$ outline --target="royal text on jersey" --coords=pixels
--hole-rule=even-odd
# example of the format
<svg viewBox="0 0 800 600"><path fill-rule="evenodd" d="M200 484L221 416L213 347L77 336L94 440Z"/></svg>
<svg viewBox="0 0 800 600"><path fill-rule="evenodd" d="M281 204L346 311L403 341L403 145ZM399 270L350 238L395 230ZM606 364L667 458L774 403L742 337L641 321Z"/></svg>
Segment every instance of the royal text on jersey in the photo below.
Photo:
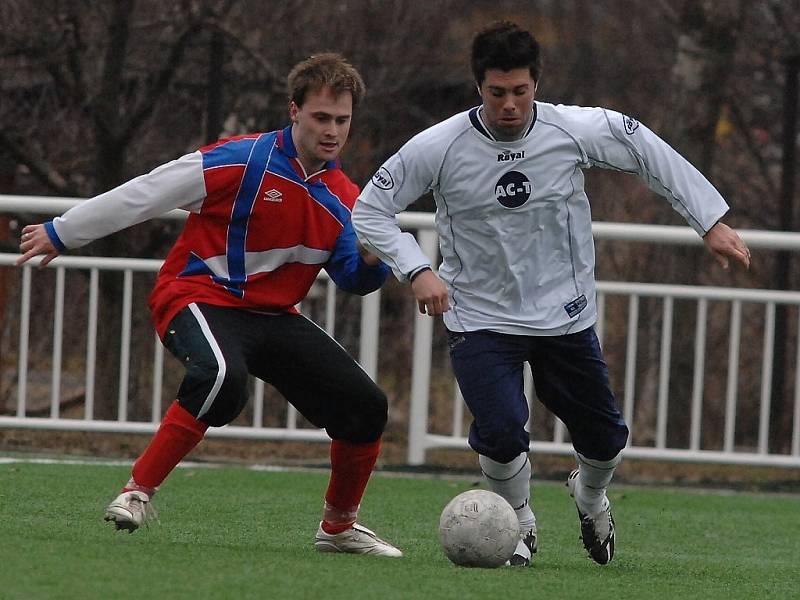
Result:
<svg viewBox="0 0 800 600"><path fill-rule="evenodd" d="M497 155L497 162L507 162L525 158L525 150L515 152L509 151L505 151L502 153Z"/></svg>

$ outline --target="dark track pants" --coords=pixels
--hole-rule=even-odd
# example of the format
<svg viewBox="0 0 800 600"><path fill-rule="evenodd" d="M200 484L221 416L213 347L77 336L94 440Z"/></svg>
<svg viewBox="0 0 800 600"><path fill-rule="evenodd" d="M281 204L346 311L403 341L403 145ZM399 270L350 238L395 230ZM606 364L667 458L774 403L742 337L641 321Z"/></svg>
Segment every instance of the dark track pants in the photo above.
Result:
<svg viewBox="0 0 800 600"><path fill-rule="evenodd" d="M181 311L169 325L164 340L165 346L186 366L186 374L178 392L178 402L198 419L212 426L223 426L239 416L248 399L247 381L248 373L275 386L296 409L315 426L325 428L332 439L356 443L373 442L381 436L387 420L387 400L385 395L347 352L323 330L303 316L288 314L269 315L237 309L194 303Z"/></svg>

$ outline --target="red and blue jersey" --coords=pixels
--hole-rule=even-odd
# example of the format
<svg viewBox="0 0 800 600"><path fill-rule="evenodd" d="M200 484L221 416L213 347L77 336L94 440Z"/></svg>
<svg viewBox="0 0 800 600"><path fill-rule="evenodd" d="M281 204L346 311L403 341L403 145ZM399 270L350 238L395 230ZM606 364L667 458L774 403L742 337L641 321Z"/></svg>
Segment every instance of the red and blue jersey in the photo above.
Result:
<svg viewBox="0 0 800 600"><path fill-rule="evenodd" d="M340 288L358 294L366 294L380 287L389 272L386 266L369 267L360 258L349 216L359 191L335 163L328 163L322 171L306 177L291 137L291 127L280 131L229 139L201 149L204 179L207 191L200 212L191 214L181 235L167 257L150 298L150 303L157 329L162 333L176 313L191 302L274 312L296 312L294 306L306 296L322 267Z"/></svg>
<svg viewBox="0 0 800 600"><path fill-rule="evenodd" d="M58 249L72 248L180 205L191 211L184 228L162 265L149 300L155 326L162 337L172 317L192 302L269 312L296 312L295 305L304 298L323 267L338 286L346 291L363 295L381 287L389 271L385 265L369 266L361 260L351 222L351 212L359 189L334 162L326 163L321 171L307 176L298 158L289 127L282 130L224 139L79 205L46 226Z"/></svg>

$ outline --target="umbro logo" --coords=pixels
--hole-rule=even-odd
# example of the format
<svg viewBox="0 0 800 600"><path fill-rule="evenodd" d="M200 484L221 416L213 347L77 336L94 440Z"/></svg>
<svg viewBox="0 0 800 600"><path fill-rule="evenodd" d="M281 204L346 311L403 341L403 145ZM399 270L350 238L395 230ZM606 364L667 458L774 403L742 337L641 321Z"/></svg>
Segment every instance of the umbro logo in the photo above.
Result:
<svg viewBox="0 0 800 600"><path fill-rule="evenodd" d="M276 189L270 189L264 193L264 200L271 202L282 202L282 193Z"/></svg>

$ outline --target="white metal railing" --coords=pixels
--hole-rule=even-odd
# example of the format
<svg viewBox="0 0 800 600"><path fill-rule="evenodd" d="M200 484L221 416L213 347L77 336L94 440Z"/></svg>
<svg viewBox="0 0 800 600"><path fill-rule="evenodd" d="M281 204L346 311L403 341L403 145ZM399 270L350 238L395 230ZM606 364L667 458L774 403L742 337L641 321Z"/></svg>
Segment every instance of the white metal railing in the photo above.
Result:
<svg viewBox="0 0 800 600"><path fill-rule="evenodd" d="M757 465L800 466L800 346L796 351L791 448L789 454L769 453L770 405L776 306L800 307L800 292L599 281L598 286L598 336L603 340L609 298L628 299L621 405L623 413L634 434L637 408L655 402L654 442L650 445L630 445L625 454L632 457ZM134 273L157 271L162 261L145 259L83 257L64 255L46 267L55 270L52 366L50 376L50 417L26 417L31 308L32 274L38 258L21 268L16 415L0 415L0 427L18 427L115 432L153 432L158 425L162 406L163 348L154 335L152 360L153 380L149 422L130 421L127 412L131 336L142 335L131 330ZM427 450L437 448L466 448L463 401L456 385L452 396L453 418L449 434L434 434L429 431L431 373L434 320L417 313L413 322L414 334L408 430L408 463L424 464ZM94 418L99 271L121 271L123 279L122 328L120 335L120 371L116 421L100 420ZM85 356L85 398L83 419L61 418L60 407L64 349L62 332L65 317L64 300L67 273L89 271L88 316ZM668 447L668 418L674 303L677 299L696 301L696 317L688 447ZM730 303L723 445L719 449L703 448L702 441L709 302ZM737 447L736 437L743 306L762 306L761 372L757 443L754 448ZM640 299L659 298L662 303L657 385L653 398L636 399ZM289 409L284 427L263 427L264 382L254 382L252 425L212 428L209 435L280 440L327 441L327 436L320 430L298 427L296 411ZM703 242L690 228L612 223L593 223L595 239L699 245ZM362 298L359 361L368 373L378 380L380 291ZM0 195L0 213L57 214L79 202L73 199ZM749 230L740 230L740 235L754 248L800 251L800 234ZM406 213L398 216L401 227L417 231L421 248L434 259L439 247L431 214ZM534 440L535 451L565 454L573 452L563 425L555 418L551 436ZM336 320L335 287L323 274L326 330L333 335ZM530 372L526 367L525 392L530 399L535 398ZM12 266L18 255L0 254L0 267ZM187 213L174 210L164 218L183 219Z"/></svg>

